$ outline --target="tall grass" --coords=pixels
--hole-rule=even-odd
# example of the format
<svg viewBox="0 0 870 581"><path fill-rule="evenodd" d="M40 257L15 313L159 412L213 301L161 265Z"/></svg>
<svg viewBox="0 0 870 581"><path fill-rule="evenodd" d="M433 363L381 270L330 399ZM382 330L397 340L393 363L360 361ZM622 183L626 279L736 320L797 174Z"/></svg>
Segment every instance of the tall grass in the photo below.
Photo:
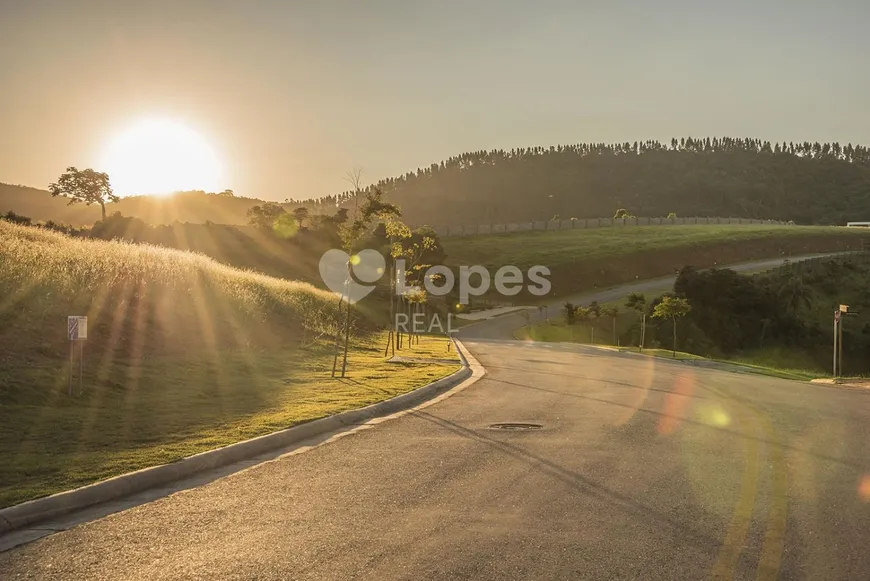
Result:
<svg viewBox="0 0 870 581"><path fill-rule="evenodd" d="M0 351L9 360L38 354L52 356L66 351L66 315L87 315L90 323L88 347L140 357L159 352L172 353L209 349L260 348L329 333L336 303L330 294L305 283L288 281L225 266L201 255L152 246L71 238L51 231L0 222Z"/></svg>
<svg viewBox="0 0 870 581"><path fill-rule="evenodd" d="M303 340L330 333L336 305L333 295L308 285L226 267L200 255L150 246L69 238L57 233L0 222L0 507L151 466L397 395L453 372L459 362L442 365L434 359L448 358L447 339L428 337L413 352L427 358L424 363L388 363L383 356L384 334L360 338L351 352L348 378L331 378L332 342ZM74 379L70 396L66 315L88 315L90 321L81 385Z"/></svg>

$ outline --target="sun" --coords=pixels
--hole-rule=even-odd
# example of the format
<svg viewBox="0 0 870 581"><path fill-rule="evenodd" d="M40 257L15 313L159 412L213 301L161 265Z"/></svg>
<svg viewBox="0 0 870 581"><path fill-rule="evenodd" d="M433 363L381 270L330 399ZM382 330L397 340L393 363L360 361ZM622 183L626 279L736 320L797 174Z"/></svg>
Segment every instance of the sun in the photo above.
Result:
<svg viewBox="0 0 870 581"><path fill-rule="evenodd" d="M171 119L143 119L126 128L107 144L102 155L100 170L108 173L114 192L121 196L146 194L167 195L177 191L194 190L217 191L223 188L222 164L208 141L200 134L183 124Z"/></svg>

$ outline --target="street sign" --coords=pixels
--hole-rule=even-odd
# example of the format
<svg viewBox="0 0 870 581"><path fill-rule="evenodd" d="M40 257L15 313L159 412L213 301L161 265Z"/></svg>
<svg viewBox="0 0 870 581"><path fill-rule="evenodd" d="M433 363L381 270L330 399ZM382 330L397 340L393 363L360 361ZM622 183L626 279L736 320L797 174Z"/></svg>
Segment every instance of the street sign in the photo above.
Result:
<svg viewBox="0 0 870 581"><path fill-rule="evenodd" d="M74 345L78 342L79 348L79 392L82 388L83 353L84 343L87 338L87 316L68 316L67 325L68 338L70 342L70 357L69 366L68 395L72 397L72 385L74 354Z"/></svg>
<svg viewBox="0 0 870 581"><path fill-rule="evenodd" d="M68 316L68 337L70 341L83 340L87 339L87 316Z"/></svg>
<svg viewBox="0 0 870 581"><path fill-rule="evenodd" d="M840 306L839 304L839 312L847 313L850 306L841 304Z"/></svg>

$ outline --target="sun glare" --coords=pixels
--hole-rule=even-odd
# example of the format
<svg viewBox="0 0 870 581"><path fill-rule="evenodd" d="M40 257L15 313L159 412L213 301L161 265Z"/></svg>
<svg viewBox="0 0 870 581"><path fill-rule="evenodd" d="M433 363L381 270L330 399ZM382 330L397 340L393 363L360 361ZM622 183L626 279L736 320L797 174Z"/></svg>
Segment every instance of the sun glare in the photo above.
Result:
<svg viewBox="0 0 870 581"><path fill-rule="evenodd" d="M223 189L221 164L211 145L197 132L184 125L168 119L147 119L130 126L107 144L102 157L100 170L108 173L115 193L122 196L144 194L167 195L175 191L194 190L217 191Z"/></svg>

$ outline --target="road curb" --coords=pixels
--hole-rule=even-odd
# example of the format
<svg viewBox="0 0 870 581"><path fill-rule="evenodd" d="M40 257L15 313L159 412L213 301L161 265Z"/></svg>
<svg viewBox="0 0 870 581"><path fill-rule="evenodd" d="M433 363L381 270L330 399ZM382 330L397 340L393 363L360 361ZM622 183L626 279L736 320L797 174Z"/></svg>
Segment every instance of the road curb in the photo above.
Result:
<svg viewBox="0 0 870 581"><path fill-rule="evenodd" d="M457 385L472 376L473 372L465 353L465 348L458 339L452 338L461 362L462 368L448 376L406 393L359 409L343 412L216 449L190 456L169 464L151 467L118 476L86 486L0 509L0 535L85 508L124 497L192 476L198 473L255 457L338 429L351 424L355 424L377 417L386 416L411 407Z"/></svg>

